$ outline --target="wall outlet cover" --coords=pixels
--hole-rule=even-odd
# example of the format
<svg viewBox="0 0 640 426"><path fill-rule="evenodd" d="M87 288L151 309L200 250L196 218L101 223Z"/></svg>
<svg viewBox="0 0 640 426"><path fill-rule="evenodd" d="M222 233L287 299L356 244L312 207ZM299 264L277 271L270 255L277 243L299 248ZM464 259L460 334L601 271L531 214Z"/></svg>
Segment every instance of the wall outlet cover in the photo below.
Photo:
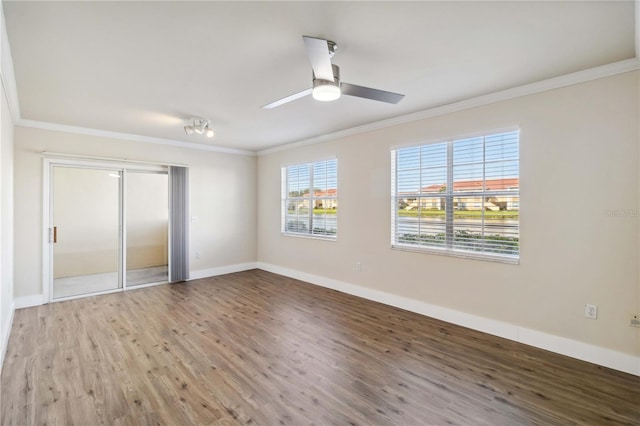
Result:
<svg viewBox="0 0 640 426"><path fill-rule="evenodd" d="M585 317L591 319L597 319L597 305L585 304Z"/></svg>

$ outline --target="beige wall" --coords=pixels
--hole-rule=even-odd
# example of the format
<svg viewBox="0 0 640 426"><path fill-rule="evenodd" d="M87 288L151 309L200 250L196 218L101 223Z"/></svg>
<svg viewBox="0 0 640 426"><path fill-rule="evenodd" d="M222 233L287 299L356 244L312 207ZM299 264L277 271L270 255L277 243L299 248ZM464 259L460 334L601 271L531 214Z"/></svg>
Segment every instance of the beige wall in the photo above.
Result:
<svg viewBox="0 0 640 426"><path fill-rule="evenodd" d="M126 264L128 270L159 266L168 264L168 221L169 217L168 198L168 174L132 173L127 173L127 255Z"/></svg>
<svg viewBox="0 0 640 426"><path fill-rule="evenodd" d="M190 166L190 215L198 217L198 223L190 223L190 270L194 271L256 261L256 195L255 191L256 171L256 157L226 154L90 136L21 127L15 128L15 298L42 293L42 151L175 164L184 164Z"/></svg>
<svg viewBox="0 0 640 426"><path fill-rule="evenodd" d="M639 253L639 73L633 72L336 140L258 157L258 261L369 288L599 346L627 354L640 355L639 329L628 327L630 314L640 311ZM521 264L513 265L409 252L390 249L390 148L394 146L513 127L521 128ZM336 242L280 236L280 166L336 156L338 160L339 186L339 234ZM596 321L584 318L584 303L598 304L600 314ZM609 211L631 212L622 218L608 215ZM362 263L362 272L356 272L355 261Z"/></svg>

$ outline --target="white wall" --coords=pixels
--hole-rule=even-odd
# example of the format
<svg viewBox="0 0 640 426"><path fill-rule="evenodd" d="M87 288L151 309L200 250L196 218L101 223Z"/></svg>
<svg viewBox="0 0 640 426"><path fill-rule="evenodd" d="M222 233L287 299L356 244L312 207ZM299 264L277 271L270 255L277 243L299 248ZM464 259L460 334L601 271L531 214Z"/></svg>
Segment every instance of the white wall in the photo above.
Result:
<svg viewBox="0 0 640 426"><path fill-rule="evenodd" d="M630 314L640 311L639 256L639 72L632 72L322 143L259 156L258 163L258 262L273 270L296 271L307 275L359 286L374 294L378 291L518 327L610 350L630 361L630 371L640 372L640 330L629 327ZM513 265L394 250L390 249L390 147L513 127L521 128L521 264ZM280 166L329 157L338 157L339 228L337 242L280 236ZM598 304L599 314L597 321L584 318L584 303ZM615 217L607 215L607 209L631 214ZM362 263L362 272L355 272L355 261Z"/></svg>
<svg viewBox="0 0 640 426"><path fill-rule="evenodd" d="M0 309L3 332L10 321L11 307L13 300L13 178L13 133L14 129L6 98L3 91L2 95L1 116L0 167L0 236L1 240L0 251L0 267L1 281L0 290L1 304Z"/></svg>
<svg viewBox="0 0 640 426"><path fill-rule="evenodd" d="M0 279L0 371L6 347L13 315L13 124L4 92L2 91L1 101L0 150Z"/></svg>
<svg viewBox="0 0 640 426"><path fill-rule="evenodd" d="M43 151L109 158L120 158L132 160L186 165L190 167L189 179L190 215L198 217L198 222L190 224L190 268L192 275L198 275L199 271L255 262L256 256L256 157L250 156L218 153L143 143L16 126L15 134L15 299L42 294L42 157Z"/></svg>
<svg viewBox="0 0 640 426"><path fill-rule="evenodd" d="M11 61L11 56L8 44L3 14L0 9L0 28L1 62L0 69L2 85L0 104L0 242L0 369L1 371L14 312L13 297L13 154L14 126L7 98L7 91L14 90L14 86L6 87L6 82L12 82L13 71Z"/></svg>

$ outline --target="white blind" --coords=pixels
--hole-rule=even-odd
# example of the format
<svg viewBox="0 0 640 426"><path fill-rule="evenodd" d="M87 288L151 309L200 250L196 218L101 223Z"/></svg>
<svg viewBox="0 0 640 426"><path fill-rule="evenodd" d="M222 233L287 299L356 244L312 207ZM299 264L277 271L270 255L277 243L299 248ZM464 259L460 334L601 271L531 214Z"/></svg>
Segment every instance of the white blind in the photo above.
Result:
<svg viewBox="0 0 640 426"><path fill-rule="evenodd" d="M407 247L445 252L467 254L474 257L517 259L519 255L519 131L508 132L392 150L392 245L396 247Z"/></svg>
<svg viewBox="0 0 640 426"><path fill-rule="evenodd" d="M337 238L337 159L328 160L282 167L282 210L281 231L287 234L310 235L328 238Z"/></svg>

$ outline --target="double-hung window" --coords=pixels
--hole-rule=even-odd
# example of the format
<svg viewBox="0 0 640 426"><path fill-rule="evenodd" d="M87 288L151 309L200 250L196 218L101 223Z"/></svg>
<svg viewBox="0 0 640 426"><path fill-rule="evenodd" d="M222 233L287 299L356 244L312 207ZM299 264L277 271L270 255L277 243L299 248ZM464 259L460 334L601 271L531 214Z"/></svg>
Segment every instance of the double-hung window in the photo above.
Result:
<svg viewBox="0 0 640 426"><path fill-rule="evenodd" d="M282 167L282 199L281 232L285 234L302 235L331 239L335 239L337 234L337 159L332 159L317 162L300 164Z"/></svg>
<svg viewBox="0 0 640 426"><path fill-rule="evenodd" d="M392 150L392 247L511 262L517 262L519 257L519 130L402 148Z"/></svg>

